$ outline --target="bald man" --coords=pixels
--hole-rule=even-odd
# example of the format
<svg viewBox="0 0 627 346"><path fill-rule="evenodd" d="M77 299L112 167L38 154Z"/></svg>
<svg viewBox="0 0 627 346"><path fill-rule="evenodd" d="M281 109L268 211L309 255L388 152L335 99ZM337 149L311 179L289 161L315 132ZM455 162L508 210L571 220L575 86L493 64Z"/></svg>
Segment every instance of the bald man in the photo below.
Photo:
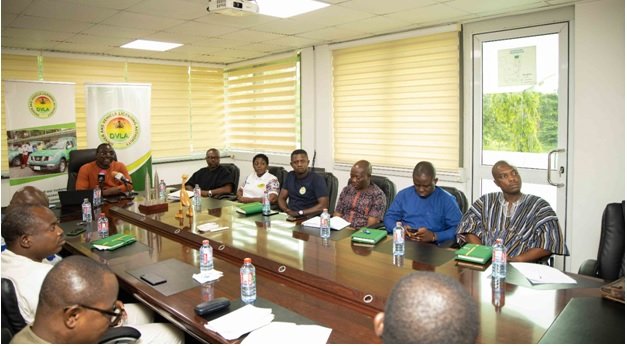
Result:
<svg viewBox="0 0 627 346"><path fill-rule="evenodd" d="M385 312L381 312L376 315L374 321L374 329L376 334L382 338L383 343L388 344L426 343L446 344L475 343L479 330L479 317L476 303L466 290L454 279L439 273L419 271L405 276L396 284L388 298L385 307Z"/></svg>
<svg viewBox="0 0 627 346"><path fill-rule="evenodd" d="M59 263L49 271L43 282L40 295L40 300L33 324L27 326L15 335L10 343L17 344L67 343L76 344L87 344L96 343L109 327L117 324L122 319L124 312L117 298L118 292L118 283L115 275L105 266L86 257L78 256L70 256Z"/></svg>
<svg viewBox="0 0 627 346"><path fill-rule="evenodd" d="M201 189L201 197L217 197L224 194L229 194L233 192L236 187L233 186L233 177L230 170L220 164L220 153L218 149L212 148L206 152L206 158L207 167L204 167L194 173L185 184L185 189L192 192L197 183Z"/></svg>
<svg viewBox="0 0 627 346"><path fill-rule="evenodd" d="M369 226L379 223L383 218L386 207L386 200L385 195L379 187L371 182L372 166L367 160L360 160L353 165L350 172L350 182L341 192L337 205L334 212L334 216L339 216L349 222L351 227L358 228Z"/></svg>
<svg viewBox="0 0 627 346"><path fill-rule="evenodd" d="M41 205L47 207L49 206L49 200L46 194L42 191L33 186L24 186L14 193L8 207L23 204L36 204Z"/></svg>
<svg viewBox="0 0 627 346"><path fill-rule="evenodd" d="M567 253L557 216L547 201L537 196L521 193L522 181L517 168L502 160L495 163L492 168L494 183L500 188L501 192L488 193L479 198L464 215L457 229L457 239L460 244L467 242L492 246L497 238L501 238L506 249L509 262L535 262L552 254L562 254Z"/></svg>

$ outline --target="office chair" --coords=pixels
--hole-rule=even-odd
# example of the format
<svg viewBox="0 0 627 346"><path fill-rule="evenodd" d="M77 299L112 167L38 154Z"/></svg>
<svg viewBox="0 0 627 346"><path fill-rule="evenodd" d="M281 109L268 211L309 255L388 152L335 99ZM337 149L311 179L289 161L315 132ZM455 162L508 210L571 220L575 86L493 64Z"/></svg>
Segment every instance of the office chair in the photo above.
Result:
<svg viewBox="0 0 627 346"><path fill-rule="evenodd" d="M376 185L382 190L385 195L386 199L386 207L385 212L389 208L395 197L396 193L396 187L394 183L388 177L372 175L371 178L371 182Z"/></svg>
<svg viewBox="0 0 627 346"><path fill-rule="evenodd" d="M13 282L6 278L1 278L1 304L2 326L2 344L8 344L15 334L16 334L27 325L19 310L16 292ZM105 333L98 342L102 344L117 343L135 343L141 337L141 333L136 328L125 326L110 328Z"/></svg>
<svg viewBox="0 0 627 346"><path fill-rule="evenodd" d="M217 197L217 199L225 199L233 201L237 200L236 192L239 186L240 171L239 167L232 163L221 163L221 165L228 169L231 175L233 188L233 192L228 194L224 194Z"/></svg>
<svg viewBox="0 0 627 346"><path fill-rule="evenodd" d="M323 177L327 186L327 190L329 199L328 211L332 216L335 205L337 197L338 191L338 187L339 183L337 178L330 172L324 172L322 173L316 173Z"/></svg>
<svg viewBox="0 0 627 346"><path fill-rule="evenodd" d="M599 245L597 259L589 259L582 263L577 273L600 278L606 281L613 281L625 275L624 261L625 251L625 200L621 203L609 203L606 207L603 213L602 218L601 232Z"/></svg>
<svg viewBox="0 0 627 346"><path fill-rule="evenodd" d="M455 198L460 209L463 215L468 209L468 201L464 193L460 190L454 187L445 186L437 185L441 188L448 192L455 197Z"/></svg>
<svg viewBox="0 0 627 346"><path fill-rule="evenodd" d="M288 172L281 166L269 166L268 169L269 173L273 174L278 180L281 188L283 186L285 178L286 178Z"/></svg>
<svg viewBox="0 0 627 346"><path fill-rule="evenodd" d="M68 171L68 178L66 190L70 191L74 191L79 170L85 164L95 160L96 158L96 151L95 147L90 149L79 149L71 151L69 155L69 160L67 169ZM114 160L117 161L117 155L114 151Z"/></svg>

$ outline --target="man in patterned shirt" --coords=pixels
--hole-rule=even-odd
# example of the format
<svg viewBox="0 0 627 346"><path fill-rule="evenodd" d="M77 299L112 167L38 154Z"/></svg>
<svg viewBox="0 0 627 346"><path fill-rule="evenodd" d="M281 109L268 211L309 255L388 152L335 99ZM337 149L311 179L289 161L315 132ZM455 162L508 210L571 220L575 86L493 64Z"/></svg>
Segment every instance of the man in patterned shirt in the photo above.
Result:
<svg viewBox="0 0 627 346"><path fill-rule="evenodd" d="M334 212L334 216L338 216L343 218L350 223L352 228L359 228L372 225L380 222L383 217L386 207L386 199L382 190L376 185L371 182L372 166L368 161L360 160L353 165L350 174L350 182L342 191L340 195L339 200Z"/></svg>
<svg viewBox="0 0 627 346"><path fill-rule="evenodd" d="M535 262L552 254L565 254L566 250L563 240L563 236L555 213L548 202L537 196L524 194L521 191L522 181L516 168L504 161L498 161L493 165L492 172L495 184L503 191L485 194L476 201L463 217L457 229L457 239L460 244L465 242L479 244L492 245L497 238L501 238L506 248L509 262Z"/></svg>

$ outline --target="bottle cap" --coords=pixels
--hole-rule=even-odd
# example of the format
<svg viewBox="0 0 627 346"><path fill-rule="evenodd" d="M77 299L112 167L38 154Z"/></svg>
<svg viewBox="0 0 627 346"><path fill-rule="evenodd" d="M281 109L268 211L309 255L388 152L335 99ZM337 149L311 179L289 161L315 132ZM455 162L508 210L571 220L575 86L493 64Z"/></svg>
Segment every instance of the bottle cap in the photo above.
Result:
<svg viewBox="0 0 627 346"><path fill-rule="evenodd" d="M245 258L244 261L245 264L250 264L252 262L251 258Z"/></svg>
<svg viewBox="0 0 627 346"><path fill-rule="evenodd" d="M209 240L206 239L202 241L202 244L205 245L209 245Z"/></svg>
<svg viewBox="0 0 627 346"><path fill-rule="evenodd" d="M328 212L328 210L329 209L325 208L324 207L323 212Z"/></svg>
<svg viewBox="0 0 627 346"><path fill-rule="evenodd" d="M105 213L103 212L101 212L100 215L100 217L105 217Z"/></svg>

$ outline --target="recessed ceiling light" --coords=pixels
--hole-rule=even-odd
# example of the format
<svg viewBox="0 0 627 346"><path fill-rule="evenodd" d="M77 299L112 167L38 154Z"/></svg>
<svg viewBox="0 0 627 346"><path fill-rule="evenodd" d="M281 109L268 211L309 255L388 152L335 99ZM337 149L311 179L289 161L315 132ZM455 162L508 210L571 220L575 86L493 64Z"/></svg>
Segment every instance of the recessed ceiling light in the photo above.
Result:
<svg viewBox="0 0 627 346"><path fill-rule="evenodd" d="M314 11L329 6L328 4L313 0L291 0L287 1L283 0L256 0L259 7L259 13L266 15L283 18L286 18L309 12Z"/></svg>
<svg viewBox="0 0 627 346"><path fill-rule="evenodd" d="M166 51L177 47L182 46L182 44L156 41L144 40L136 40L123 45L120 47L122 48L139 49L143 50L158 51Z"/></svg>

